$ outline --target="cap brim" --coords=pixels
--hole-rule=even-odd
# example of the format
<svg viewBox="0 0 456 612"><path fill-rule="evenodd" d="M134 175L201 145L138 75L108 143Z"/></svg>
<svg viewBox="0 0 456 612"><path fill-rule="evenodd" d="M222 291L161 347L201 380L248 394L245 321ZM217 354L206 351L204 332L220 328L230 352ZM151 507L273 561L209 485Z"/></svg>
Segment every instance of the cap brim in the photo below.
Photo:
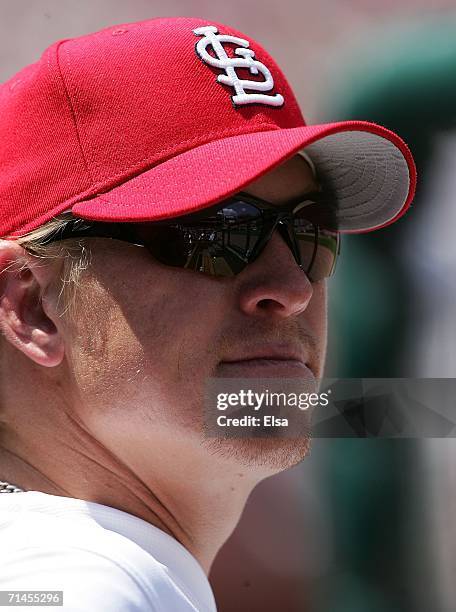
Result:
<svg viewBox="0 0 456 612"><path fill-rule="evenodd" d="M109 191L73 205L72 214L86 219L104 221L149 221L172 217L202 209L233 194L303 149L314 162L319 180L330 189L334 204L334 220L339 230L348 233L367 232L390 224L403 215L412 201L416 184L416 171L412 155L405 144L397 135L383 127L367 122L352 121L249 133L216 140L186 151L159 164Z"/></svg>

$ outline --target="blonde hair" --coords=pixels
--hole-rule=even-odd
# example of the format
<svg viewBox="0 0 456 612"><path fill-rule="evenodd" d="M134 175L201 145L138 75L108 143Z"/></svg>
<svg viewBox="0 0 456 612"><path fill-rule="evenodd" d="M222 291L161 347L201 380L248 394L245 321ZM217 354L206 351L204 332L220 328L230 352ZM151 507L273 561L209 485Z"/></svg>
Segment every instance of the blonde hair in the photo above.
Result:
<svg viewBox="0 0 456 612"><path fill-rule="evenodd" d="M64 316L67 312L72 317L76 292L82 272L90 266L91 251L86 247L84 238L70 238L48 242L49 238L59 234L71 221L79 228L87 222L82 219L76 219L69 210L58 215L39 227L20 236L14 241L21 246L30 254L44 262L53 259L63 259L62 273L59 280L60 288L58 300L63 300L64 309L60 316ZM25 262L15 268L18 272L24 269L29 265ZM4 270L13 268L14 263Z"/></svg>

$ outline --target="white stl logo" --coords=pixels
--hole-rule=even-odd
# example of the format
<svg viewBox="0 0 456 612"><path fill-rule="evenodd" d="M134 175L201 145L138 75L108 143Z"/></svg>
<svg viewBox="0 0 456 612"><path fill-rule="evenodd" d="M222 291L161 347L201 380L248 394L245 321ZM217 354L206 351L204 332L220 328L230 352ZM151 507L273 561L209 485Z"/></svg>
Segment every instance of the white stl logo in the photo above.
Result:
<svg viewBox="0 0 456 612"><path fill-rule="evenodd" d="M235 105L242 105L258 103L273 106L282 106L285 98L280 94L273 95L254 93L247 93L246 90L267 92L272 90L274 86L273 78L268 68L261 62L255 59L255 53L249 48L249 41L230 35L219 34L217 27L208 25L193 30L195 36L204 36L196 45L196 52L203 61L211 66L224 70L226 72L217 77L218 82L235 88L236 95L232 95L232 100ZM239 79L235 68L246 68L254 75L261 73L265 80L259 81ZM224 42L240 45L235 50L235 54L240 58L229 58L223 46ZM206 48L211 45L216 57L209 54Z"/></svg>

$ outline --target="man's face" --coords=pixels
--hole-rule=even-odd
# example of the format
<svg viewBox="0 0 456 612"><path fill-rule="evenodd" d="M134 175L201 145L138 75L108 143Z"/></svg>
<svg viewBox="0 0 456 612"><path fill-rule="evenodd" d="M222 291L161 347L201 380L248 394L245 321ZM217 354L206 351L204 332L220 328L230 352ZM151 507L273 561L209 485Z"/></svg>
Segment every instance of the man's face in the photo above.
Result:
<svg viewBox="0 0 456 612"><path fill-rule="evenodd" d="M215 278L198 272L166 266L154 261L144 248L104 238L91 239L92 263L81 279L74 321L66 323L65 353L69 368L70 392L78 416L96 437L139 475L148 469L146 456L206 457L212 460L251 466L270 473L294 464L306 454L309 441L277 440L205 440L201 428L205 381L211 377L285 377L308 376L322 377L326 344L326 286L324 281L312 284L296 263L290 250L276 231L259 258L233 278ZM310 168L302 158L296 157L242 190L277 204L316 188ZM266 352L269 347L300 350L309 370L293 363L241 362L244 357Z"/></svg>

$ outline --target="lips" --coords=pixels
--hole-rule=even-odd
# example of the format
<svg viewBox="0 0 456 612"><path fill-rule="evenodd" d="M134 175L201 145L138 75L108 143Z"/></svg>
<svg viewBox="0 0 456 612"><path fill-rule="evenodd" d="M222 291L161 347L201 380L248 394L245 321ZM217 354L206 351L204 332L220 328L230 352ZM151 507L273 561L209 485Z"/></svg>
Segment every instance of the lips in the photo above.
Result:
<svg viewBox="0 0 456 612"><path fill-rule="evenodd" d="M306 367L306 364L302 360L298 359L281 358L269 357L263 357L261 358L255 358L229 361L225 361L221 362L222 364L235 365L257 366L266 365L274 365L281 366L285 365L299 367Z"/></svg>
<svg viewBox="0 0 456 612"><path fill-rule="evenodd" d="M221 363L225 364L236 363L243 363L254 362L259 363L263 361L272 362L288 362L296 364L299 363L305 366L307 363L307 359L302 348L295 346L271 345L254 348L247 352L236 355L222 360Z"/></svg>
<svg viewBox="0 0 456 612"><path fill-rule="evenodd" d="M218 366L218 376L222 377L249 378L289 378L304 379L314 382L315 378L308 362L308 357L303 348L295 345L274 345L270 344L254 347L247 351L223 359Z"/></svg>

